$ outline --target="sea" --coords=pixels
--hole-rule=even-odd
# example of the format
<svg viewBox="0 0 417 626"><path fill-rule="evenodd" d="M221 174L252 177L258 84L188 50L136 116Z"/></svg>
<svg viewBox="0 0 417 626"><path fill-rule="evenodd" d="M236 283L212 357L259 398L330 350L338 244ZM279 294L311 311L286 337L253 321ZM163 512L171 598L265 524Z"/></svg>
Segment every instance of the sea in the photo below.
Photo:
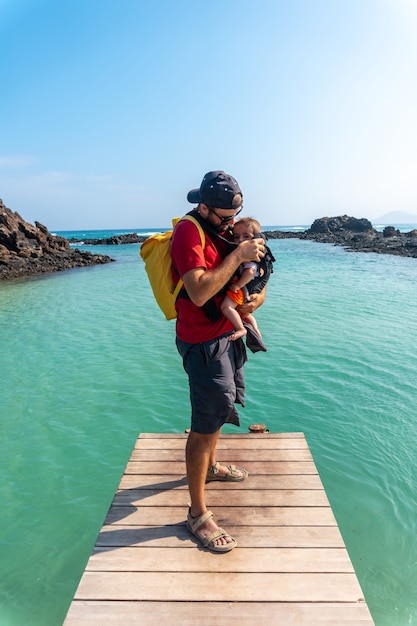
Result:
<svg viewBox="0 0 417 626"><path fill-rule="evenodd" d="M0 283L0 470L0 626L58 626L62 624L139 432L183 433L189 424L188 383L174 344L175 323L164 319L153 298L137 244L114 246L87 246L80 243L71 245L112 256L114 263L66 271L24 280ZM304 431L376 626L417 626L417 259L380 254L351 252L336 246L297 239L269 240L276 261L265 304L255 313L269 351L250 355L246 366L247 406L240 411L243 433L251 423L265 423L272 432ZM80 240L133 232L148 234L163 228L108 231L67 231L55 233ZM266 230L305 230L306 226L267 226ZM417 225L394 225L405 232Z"/></svg>

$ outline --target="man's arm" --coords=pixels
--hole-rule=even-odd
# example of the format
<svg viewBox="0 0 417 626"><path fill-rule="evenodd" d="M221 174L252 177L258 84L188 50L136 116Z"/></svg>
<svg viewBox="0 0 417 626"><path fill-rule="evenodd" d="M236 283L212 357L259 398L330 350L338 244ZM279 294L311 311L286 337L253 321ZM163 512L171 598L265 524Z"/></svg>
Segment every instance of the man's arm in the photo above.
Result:
<svg viewBox="0 0 417 626"><path fill-rule="evenodd" d="M201 307L211 298L217 294L231 278L241 263L249 261L255 261L259 262L264 255L264 244L262 239L251 239L243 242L225 258L218 267L207 271L203 268L198 268L190 270L182 277L185 288L192 302L197 306Z"/></svg>

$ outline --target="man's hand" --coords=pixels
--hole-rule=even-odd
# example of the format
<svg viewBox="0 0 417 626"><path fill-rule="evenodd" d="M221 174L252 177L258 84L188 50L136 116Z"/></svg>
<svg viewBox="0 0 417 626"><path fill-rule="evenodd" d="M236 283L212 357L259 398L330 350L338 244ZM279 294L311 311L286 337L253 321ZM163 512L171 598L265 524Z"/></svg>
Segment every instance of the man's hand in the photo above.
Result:
<svg viewBox="0 0 417 626"><path fill-rule="evenodd" d="M247 315L251 314L264 303L266 295L266 287L259 293L253 294L248 297L248 301L243 305L237 307L237 310L244 319Z"/></svg>
<svg viewBox="0 0 417 626"><path fill-rule="evenodd" d="M264 256L264 250L265 248L264 241L261 237L256 239L246 240L241 242L237 247L236 252L240 259L240 263L246 262L253 261L259 262Z"/></svg>

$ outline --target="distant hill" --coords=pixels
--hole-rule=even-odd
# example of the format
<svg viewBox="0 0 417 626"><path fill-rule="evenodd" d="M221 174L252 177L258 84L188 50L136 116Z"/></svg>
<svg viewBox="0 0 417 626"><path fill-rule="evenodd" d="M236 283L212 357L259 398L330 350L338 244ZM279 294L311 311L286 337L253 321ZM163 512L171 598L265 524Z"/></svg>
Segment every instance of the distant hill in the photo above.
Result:
<svg viewBox="0 0 417 626"><path fill-rule="evenodd" d="M401 211L391 211L377 218L371 220L373 225L378 224L392 225L399 224L417 224L417 215Z"/></svg>

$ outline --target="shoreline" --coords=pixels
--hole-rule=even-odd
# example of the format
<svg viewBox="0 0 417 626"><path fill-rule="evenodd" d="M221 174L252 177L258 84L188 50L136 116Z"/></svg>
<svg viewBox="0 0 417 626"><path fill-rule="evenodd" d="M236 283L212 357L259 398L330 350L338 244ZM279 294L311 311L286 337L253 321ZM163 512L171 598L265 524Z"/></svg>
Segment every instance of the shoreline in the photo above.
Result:
<svg viewBox="0 0 417 626"><path fill-rule="evenodd" d="M393 226L387 226L381 231L377 231L369 220L345 216L318 218L309 229L296 231L292 230L267 230L263 231L268 240L293 238L331 244L344 247L347 251L364 252L370 252L417 258L417 229L413 229L407 232L400 231ZM141 244L150 236L131 233L99 239L81 239L71 238L67 240L71 243L81 243L85 245L110 245Z"/></svg>
<svg viewBox="0 0 417 626"><path fill-rule="evenodd" d="M38 222L32 225L24 220L17 212L13 213L0 199L0 281L18 280L58 271L113 262L112 258L103 254L95 254L90 251L71 246L78 243L83 246L141 244L151 235L140 235L135 232L97 239L86 239L67 238L57 235L52 235L47 228ZM362 252L369 252L417 258L417 228L407 232L401 232L393 226L386 226L382 232L375 229L370 221L364 218L360 219L345 215L336 217L316 219L309 229L299 231L273 230L264 230L267 240L293 238L331 244L344 247L347 251Z"/></svg>
<svg viewBox="0 0 417 626"><path fill-rule="evenodd" d="M33 225L25 221L17 212L12 212L0 199L0 281L7 281L25 279L49 273L82 267L108 263L114 261L109 256L70 248L70 243L66 238L51 234L45 226L38 222Z"/></svg>

